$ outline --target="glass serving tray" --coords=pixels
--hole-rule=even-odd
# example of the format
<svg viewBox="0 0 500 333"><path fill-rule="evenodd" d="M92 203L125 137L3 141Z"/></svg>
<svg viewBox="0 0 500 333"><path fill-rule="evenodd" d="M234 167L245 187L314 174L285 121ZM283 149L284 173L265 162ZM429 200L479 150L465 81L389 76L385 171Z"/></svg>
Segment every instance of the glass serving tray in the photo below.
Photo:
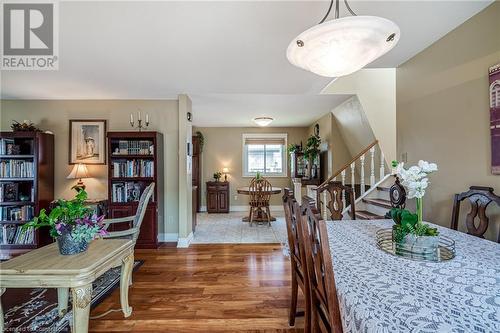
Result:
<svg viewBox="0 0 500 333"><path fill-rule="evenodd" d="M376 232L376 239L378 248L390 254L414 260L423 261L438 262L450 260L455 257L455 241L445 236L438 236L438 242L433 246L420 246L410 242L398 243L393 241L392 228L387 228L385 229L381 229Z"/></svg>

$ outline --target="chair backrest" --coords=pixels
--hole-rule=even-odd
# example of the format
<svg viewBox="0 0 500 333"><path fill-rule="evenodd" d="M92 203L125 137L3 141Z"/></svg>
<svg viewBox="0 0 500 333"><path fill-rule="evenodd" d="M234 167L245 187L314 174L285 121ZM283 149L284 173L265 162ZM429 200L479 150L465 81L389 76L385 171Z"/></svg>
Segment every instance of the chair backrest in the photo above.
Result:
<svg viewBox="0 0 500 333"><path fill-rule="evenodd" d="M452 215L451 228L457 230L458 228L458 222L460 211L460 205L463 200L468 199L471 205L471 211L467 214L465 222L466 223L467 233L484 239L484 235L489 225L489 219L486 214L486 209L491 202L493 202L500 206L500 197L493 193L494 189L489 187L471 186L469 190L459 194L455 194ZM497 240L500 244L500 231ZM476 218L479 218L479 223L476 223Z"/></svg>
<svg viewBox="0 0 500 333"><path fill-rule="evenodd" d="M395 183L391 186L389 190L389 194L391 205L392 207L401 209L405 208L406 198L406 191L402 185L400 183L399 177L395 176Z"/></svg>
<svg viewBox="0 0 500 333"><path fill-rule="evenodd" d="M302 220L300 224L305 253L307 271L311 297L311 305L316 314L314 318L321 331L330 332L342 332L342 326L339 303L334 278L333 265L330 252L326 226L326 222L320 219L318 214L315 214L308 204L301 205Z"/></svg>
<svg viewBox="0 0 500 333"><path fill-rule="evenodd" d="M268 206L271 196L272 186L268 180L264 178L259 179L253 178L249 185L250 201L250 205L259 207Z"/></svg>
<svg viewBox="0 0 500 333"><path fill-rule="evenodd" d="M322 197L323 192L327 192L327 201L326 205L330 213L330 220L341 220L343 216L342 212L344 208L343 199L344 194L347 201L349 198L350 208L350 215L352 219L355 219L355 202L353 189L351 187L343 185L341 181L331 181L317 188L317 198L316 205L318 210L322 215L323 204Z"/></svg>
<svg viewBox="0 0 500 333"><path fill-rule="evenodd" d="M295 268L297 264L302 264L302 258L301 251L299 247L299 234L298 223L297 223L300 219L300 208L298 212L297 209L296 201L291 190L284 188L283 203L284 208L286 225L287 229L288 242L292 264Z"/></svg>
<svg viewBox="0 0 500 333"><path fill-rule="evenodd" d="M154 192L155 183L152 183L146 187L141 195L133 222L133 227L138 229L140 231L141 224L145 214L147 206ZM137 233L133 235L133 240L136 241L139 235L139 231Z"/></svg>

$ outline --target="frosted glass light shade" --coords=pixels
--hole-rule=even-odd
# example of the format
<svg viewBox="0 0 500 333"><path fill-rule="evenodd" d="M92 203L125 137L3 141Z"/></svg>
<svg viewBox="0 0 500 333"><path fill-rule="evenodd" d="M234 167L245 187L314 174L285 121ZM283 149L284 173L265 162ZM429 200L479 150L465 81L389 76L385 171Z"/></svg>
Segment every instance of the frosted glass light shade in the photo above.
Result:
<svg viewBox="0 0 500 333"><path fill-rule="evenodd" d="M259 126L264 127L269 125L274 119L270 117L258 117L253 119L253 121Z"/></svg>
<svg viewBox="0 0 500 333"><path fill-rule="evenodd" d="M327 77L338 77L350 74L360 69L386 53L396 45L400 36L400 28L393 22L384 18L373 16L351 16L331 20L315 26L303 32L289 44L287 51L287 58L294 65L319 75Z"/></svg>

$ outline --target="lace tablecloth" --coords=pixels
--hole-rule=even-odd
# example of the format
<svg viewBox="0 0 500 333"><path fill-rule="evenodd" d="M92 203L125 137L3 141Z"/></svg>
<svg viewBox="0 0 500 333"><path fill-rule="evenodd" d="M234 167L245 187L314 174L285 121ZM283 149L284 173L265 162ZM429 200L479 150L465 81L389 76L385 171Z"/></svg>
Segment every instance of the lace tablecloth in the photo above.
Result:
<svg viewBox="0 0 500 333"><path fill-rule="evenodd" d="M388 254L377 248L375 233L378 229L391 227L394 223L390 220L359 220L355 221L331 221L327 223L330 250L331 250L337 290L339 298L344 332L500 332L500 245L496 243L445 228L439 227L439 232L456 241L456 257L450 261L437 263L413 261Z"/></svg>

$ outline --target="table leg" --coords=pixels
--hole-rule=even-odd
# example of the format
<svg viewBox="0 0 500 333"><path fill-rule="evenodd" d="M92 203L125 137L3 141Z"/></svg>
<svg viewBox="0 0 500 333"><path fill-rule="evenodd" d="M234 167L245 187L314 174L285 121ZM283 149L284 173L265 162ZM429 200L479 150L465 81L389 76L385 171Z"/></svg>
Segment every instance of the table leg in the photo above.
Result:
<svg viewBox="0 0 500 333"><path fill-rule="evenodd" d="M59 317L63 317L67 312L68 301L69 295L69 288L57 288L58 298L58 311Z"/></svg>
<svg viewBox="0 0 500 333"><path fill-rule="evenodd" d="M4 332L4 316L2 307L1 298L2 294L5 292L6 288L0 288L0 332Z"/></svg>
<svg viewBox="0 0 500 333"><path fill-rule="evenodd" d="M134 254L132 253L126 257L122 261L120 281L120 299L122 310L124 317L128 317L132 314L132 309L129 305L128 298L129 285L131 278L133 268L134 258Z"/></svg>
<svg viewBox="0 0 500 333"><path fill-rule="evenodd" d="M72 288L73 310L73 333L87 333L88 331L89 320L90 306L92 294L92 283L84 286Z"/></svg>

